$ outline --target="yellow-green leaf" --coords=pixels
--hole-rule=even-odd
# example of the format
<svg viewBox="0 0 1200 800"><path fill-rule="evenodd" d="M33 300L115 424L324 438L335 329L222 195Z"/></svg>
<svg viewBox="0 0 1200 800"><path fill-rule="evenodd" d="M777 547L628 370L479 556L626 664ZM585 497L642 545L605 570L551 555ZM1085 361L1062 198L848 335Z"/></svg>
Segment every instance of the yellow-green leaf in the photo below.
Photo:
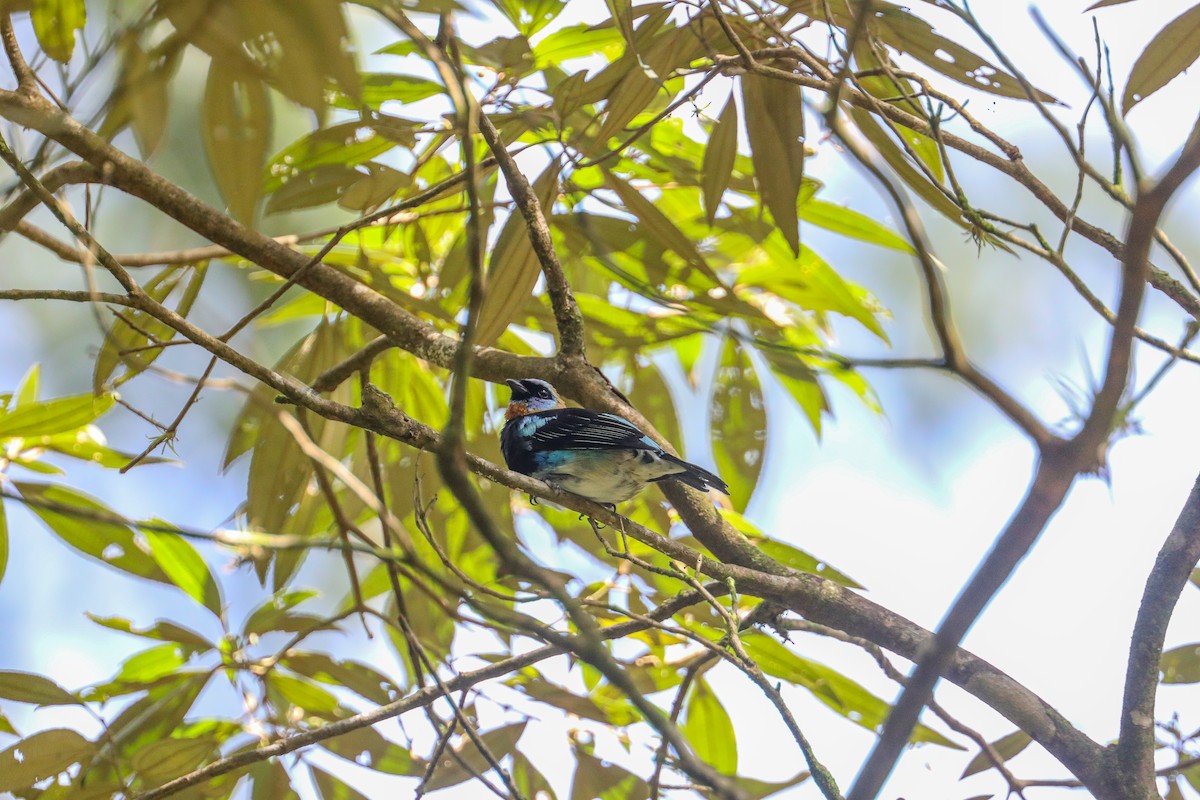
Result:
<svg viewBox="0 0 1200 800"><path fill-rule="evenodd" d="M112 377L118 366L122 365L126 368L115 384L123 383L141 373L160 356L164 348L148 346L152 344L151 336L157 342L169 341L176 334L171 327L142 311L124 308L108 330L96 359L93 375L93 391L99 393ZM168 267L143 285L144 292L161 304L174 292L186 273L179 267ZM207 262L199 262L194 268L175 311L182 316L188 316L207 275Z"/></svg>
<svg viewBox="0 0 1200 800"><path fill-rule="evenodd" d="M208 161L222 195L234 216L247 223L253 219L260 191L260 180L270 139L271 113L266 90L256 77L237 69L236 63L213 59L210 65L203 105L203 135Z"/></svg>
<svg viewBox="0 0 1200 800"><path fill-rule="evenodd" d="M631 185L609 170L604 169L605 184L616 193L627 210L639 220L651 237L664 247L677 254L691 267L710 279L715 284L720 285L720 281L697 248L696 243L674 224L668 217Z"/></svg>
<svg viewBox="0 0 1200 800"><path fill-rule="evenodd" d="M801 90L799 86L752 74L741 75L743 113L755 176L762 202L793 251L799 253L799 226L797 214L797 202L803 179L805 152L804 140L805 132Z"/></svg>
<svg viewBox="0 0 1200 800"><path fill-rule="evenodd" d="M179 535L143 530L151 555L174 585L219 617L222 610L222 600L219 586L207 565L193 546Z"/></svg>
<svg viewBox="0 0 1200 800"><path fill-rule="evenodd" d="M1032 741L1032 737L1024 731L1017 730L991 743L991 748L1000 758L1001 762L1006 762L1024 750ZM984 752L980 752L969 763L960 777L965 778L984 771L994 766L992 758Z"/></svg>
<svg viewBox="0 0 1200 800"><path fill-rule="evenodd" d="M71 59L75 46L75 31L83 28L86 22L86 13L85 0L36 0L31 12L33 27L39 43L46 54L58 61L65 63Z"/></svg>
<svg viewBox="0 0 1200 800"><path fill-rule="evenodd" d="M712 417L711 425L713 454L718 473L729 485L731 499L735 508L744 510L748 504L762 468L765 449L767 417L761 387L753 366L744 350L731 337L726 340L720 365L716 377L711 405Z"/></svg>
<svg viewBox="0 0 1200 800"><path fill-rule="evenodd" d="M190 772L202 763L214 750L214 741L207 737L169 738L153 742L133 753L131 765L142 777L155 781L170 779Z"/></svg>
<svg viewBox="0 0 1200 800"><path fill-rule="evenodd" d="M1200 55L1200 5L1196 5L1174 19L1158 32L1135 62L1128 79L1122 101L1122 110L1125 115L1139 102L1154 93L1192 65Z"/></svg>
<svg viewBox="0 0 1200 800"><path fill-rule="evenodd" d="M77 762L84 762L95 753L95 745L73 730L61 729L52 729L36 733L15 743L0 753L0 792L13 791L30 788L36 783L59 774Z"/></svg>
<svg viewBox="0 0 1200 800"><path fill-rule="evenodd" d="M144 551L129 527L116 521L113 512L94 499L71 488L59 485L14 482L21 495L31 501L30 509L67 544L85 554L111 566L141 577L164 583L171 583L166 575L150 555Z"/></svg>
<svg viewBox="0 0 1200 800"><path fill-rule="evenodd" d="M52 435L76 430L90 424L110 409L115 402L113 396L105 393L99 397L89 394L59 398L41 403L25 404L8 413L0 412L0 439L22 437L26 438Z"/></svg>
<svg viewBox="0 0 1200 800"><path fill-rule="evenodd" d="M872 694L859 684L827 666L800 656L766 634L755 633L744 637L743 643L748 653L765 673L806 689L828 707L869 730L878 732L891 709L886 702ZM959 750L965 749L925 725L918 725L911 737L912 742L927 742Z"/></svg>
<svg viewBox="0 0 1200 800"><path fill-rule="evenodd" d="M427 792L456 785L478 774L486 771L491 767L478 748L470 740L466 740L459 746L454 748L454 754L444 753L433 774L424 786ZM526 722L520 722L494 730L482 735L482 740L492 755L497 759L502 759L513 751L526 726Z"/></svg>
<svg viewBox="0 0 1200 800"><path fill-rule="evenodd" d="M731 94L712 131L705 149L702 167L702 188L707 220L711 226L730 180L737 153L737 110L735 97Z"/></svg>
<svg viewBox="0 0 1200 800"><path fill-rule="evenodd" d="M698 678L693 684L686 708L686 715L682 729L699 758L724 774L731 775L736 773L738 760L735 732L731 719L704 678Z"/></svg>
<svg viewBox="0 0 1200 800"><path fill-rule="evenodd" d="M533 247L525 217L515 208L504 223L491 256L487 276L487 293L480 309L476 336L478 345L487 346L495 342L507 328L531 296L540 275L540 263ZM535 181L532 188L547 219L558 190L558 180L561 164L555 159Z"/></svg>
<svg viewBox="0 0 1200 800"><path fill-rule="evenodd" d="M851 209L821 200L810 199L799 206L799 217L804 221L833 232L851 238L885 247L910 253L914 252L909 242L893 230L869 217Z"/></svg>
<svg viewBox="0 0 1200 800"><path fill-rule="evenodd" d="M17 671L0 671L0 698L25 703L35 704L39 706L76 705L81 703L74 695L51 680L40 675Z"/></svg>
<svg viewBox="0 0 1200 800"><path fill-rule="evenodd" d="M1160 662L1161 682L1169 684L1183 684L1200 683L1200 643L1192 643L1174 648L1163 653Z"/></svg>

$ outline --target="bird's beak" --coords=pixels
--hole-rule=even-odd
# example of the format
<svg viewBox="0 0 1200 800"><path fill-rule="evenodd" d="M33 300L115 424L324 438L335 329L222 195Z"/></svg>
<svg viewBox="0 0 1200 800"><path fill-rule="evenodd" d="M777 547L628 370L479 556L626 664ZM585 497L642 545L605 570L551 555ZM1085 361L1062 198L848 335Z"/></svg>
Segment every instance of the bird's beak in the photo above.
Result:
<svg viewBox="0 0 1200 800"><path fill-rule="evenodd" d="M514 394L521 393L525 393L526 389L522 382L523 381L512 379L506 379L505 382L507 386L511 389Z"/></svg>

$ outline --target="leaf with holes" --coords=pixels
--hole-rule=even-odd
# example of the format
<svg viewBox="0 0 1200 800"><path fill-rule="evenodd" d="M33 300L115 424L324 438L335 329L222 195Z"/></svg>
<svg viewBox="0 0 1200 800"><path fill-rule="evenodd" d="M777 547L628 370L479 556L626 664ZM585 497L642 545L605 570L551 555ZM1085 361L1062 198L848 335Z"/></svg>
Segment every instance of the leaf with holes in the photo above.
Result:
<svg viewBox="0 0 1200 800"><path fill-rule="evenodd" d="M96 752L95 744L85 739L75 731L64 729L52 729L33 734L15 743L0 753L0 792L16 791L31 788L34 784L57 775L77 763L86 763Z"/></svg>
<svg viewBox="0 0 1200 800"><path fill-rule="evenodd" d="M47 55L60 62L66 63L71 60L75 46L77 30L82 30L86 22L86 13L85 0L35 0L31 13L34 31L40 45Z"/></svg>
<svg viewBox="0 0 1200 800"><path fill-rule="evenodd" d="M1127 114L1136 104L1160 89L1192 65L1200 55L1200 5L1196 5L1169 22L1151 41L1135 62L1128 79L1122 101L1122 113Z"/></svg>
<svg viewBox="0 0 1200 800"><path fill-rule="evenodd" d="M734 507L744 510L749 502L763 465L767 421L761 386L747 354L731 336L725 342L719 367L716 376L711 404L711 441L718 474L727 482Z"/></svg>
<svg viewBox="0 0 1200 800"><path fill-rule="evenodd" d="M137 576L171 585L171 580L147 551L128 525L118 521L119 517L97 500L68 487L57 485L14 482L21 495L29 501L31 510L65 543L82 553L113 567Z"/></svg>

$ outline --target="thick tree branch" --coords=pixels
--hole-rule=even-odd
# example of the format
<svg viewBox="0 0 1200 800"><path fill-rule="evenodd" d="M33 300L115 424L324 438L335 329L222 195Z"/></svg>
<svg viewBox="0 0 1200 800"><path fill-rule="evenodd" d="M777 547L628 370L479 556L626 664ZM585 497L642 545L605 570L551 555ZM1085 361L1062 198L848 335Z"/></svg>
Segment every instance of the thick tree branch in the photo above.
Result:
<svg viewBox="0 0 1200 800"><path fill-rule="evenodd" d="M1154 796L1156 788L1154 754L1156 747L1154 732L1156 692L1160 674L1159 666L1168 626L1178 599L1200 557L1200 477L1198 477L1171 532L1160 550L1146 583L1132 636L1120 722L1120 731L1113 768L1113 781L1123 787L1129 797Z"/></svg>
<svg viewBox="0 0 1200 800"><path fill-rule="evenodd" d="M553 245L545 213L535 192L508 152L497 130L485 114L479 113L479 129L496 158L509 190L526 222L527 233L542 270L558 329L560 357L570 362L583 360L585 340L582 315Z"/></svg>
<svg viewBox="0 0 1200 800"><path fill-rule="evenodd" d="M139 161L118 150L41 97L24 97L12 92L0 92L0 116L46 135L88 162L113 186L144 201L218 245L286 279L307 264L310 257L242 225L154 172ZM399 347L439 366L450 368L458 342L367 286L322 263L307 271L298 284L345 309L390 337ZM474 375L497 382L514 375L536 376L553 382L559 374L558 364L551 359L518 356L495 348L480 348L474 363Z"/></svg>

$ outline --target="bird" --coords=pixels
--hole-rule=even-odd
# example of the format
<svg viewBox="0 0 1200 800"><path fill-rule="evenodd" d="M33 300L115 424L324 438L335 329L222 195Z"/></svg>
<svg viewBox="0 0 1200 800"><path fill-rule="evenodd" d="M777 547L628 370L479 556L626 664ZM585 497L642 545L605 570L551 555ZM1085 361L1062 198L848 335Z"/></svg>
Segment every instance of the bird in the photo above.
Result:
<svg viewBox="0 0 1200 800"><path fill-rule="evenodd" d="M713 488L728 495L728 486L719 476L667 452L631 422L615 414L566 407L552 385L540 379L505 380L512 394L505 415L506 422L501 432L501 451L510 470L542 480L554 487L610 507L630 499L650 483L674 479L702 491Z"/></svg>

